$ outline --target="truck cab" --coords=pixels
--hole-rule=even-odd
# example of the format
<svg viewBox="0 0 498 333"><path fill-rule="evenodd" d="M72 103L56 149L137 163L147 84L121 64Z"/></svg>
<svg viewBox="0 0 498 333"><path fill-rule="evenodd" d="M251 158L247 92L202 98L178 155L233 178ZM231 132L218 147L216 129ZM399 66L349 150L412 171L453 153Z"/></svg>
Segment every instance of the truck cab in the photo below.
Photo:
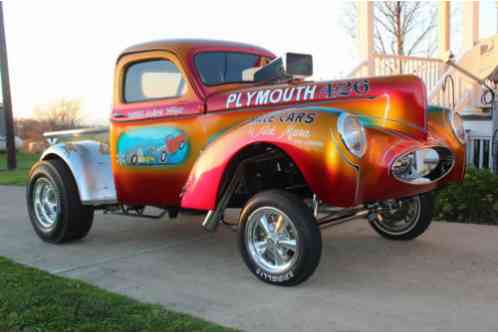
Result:
<svg viewBox="0 0 498 333"><path fill-rule="evenodd" d="M245 69L262 65L276 57L271 53L263 49L239 43L193 40L180 40L175 41L148 43L132 47L124 51L118 60L115 73L114 105L111 117L111 155L117 157L113 159L112 165L118 201L136 205L151 204L162 206L179 206L181 199L179 195L200 152L207 144L210 137L227 126L227 122L240 122L244 117L225 117L223 121L217 116L208 114L210 97L219 92L251 85L242 81L242 73ZM175 140L183 142L173 151L166 150L167 146L174 146Z"/></svg>

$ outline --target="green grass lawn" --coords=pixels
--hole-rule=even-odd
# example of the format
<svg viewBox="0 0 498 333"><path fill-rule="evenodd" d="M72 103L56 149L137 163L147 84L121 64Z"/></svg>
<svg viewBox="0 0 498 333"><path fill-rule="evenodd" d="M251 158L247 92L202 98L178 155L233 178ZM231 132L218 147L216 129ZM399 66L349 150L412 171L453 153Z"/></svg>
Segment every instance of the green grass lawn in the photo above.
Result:
<svg viewBox="0 0 498 333"><path fill-rule="evenodd" d="M80 281L56 276L39 270L14 263L0 256L0 331L226 331L230 329L186 315L169 311L158 305L145 304L120 295L105 291Z"/></svg>
<svg viewBox="0 0 498 333"><path fill-rule="evenodd" d="M0 155L0 185L17 185L21 186L25 184L28 178L28 173L31 167L39 158L39 154L32 154L20 152L17 153L17 164L18 168L13 171L7 171L7 158L6 154L2 152Z"/></svg>

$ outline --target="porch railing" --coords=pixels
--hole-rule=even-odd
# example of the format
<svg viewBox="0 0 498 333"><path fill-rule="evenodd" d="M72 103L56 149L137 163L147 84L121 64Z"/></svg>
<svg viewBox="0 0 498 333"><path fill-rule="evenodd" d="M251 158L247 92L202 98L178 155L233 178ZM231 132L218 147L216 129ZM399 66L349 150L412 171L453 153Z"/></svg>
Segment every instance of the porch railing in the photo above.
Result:
<svg viewBox="0 0 498 333"><path fill-rule="evenodd" d="M478 83L463 73L458 71L455 68L451 67L441 74L440 78L428 91L428 101L432 104L453 109L459 112L463 112L466 108L480 105L479 101L481 93L481 89Z"/></svg>
<svg viewBox="0 0 498 333"><path fill-rule="evenodd" d="M489 169L493 172L493 150L496 149L496 145L493 145L492 136L483 136L469 135L467 138L466 160L467 166L482 169Z"/></svg>
<svg viewBox="0 0 498 333"><path fill-rule="evenodd" d="M428 90L431 90L438 82L441 76L441 74L445 72L448 67L441 59L417 57L374 54L369 60L365 61L358 66L350 73L349 77L374 76L384 76L404 74L413 74L419 76L424 82Z"/></svg>

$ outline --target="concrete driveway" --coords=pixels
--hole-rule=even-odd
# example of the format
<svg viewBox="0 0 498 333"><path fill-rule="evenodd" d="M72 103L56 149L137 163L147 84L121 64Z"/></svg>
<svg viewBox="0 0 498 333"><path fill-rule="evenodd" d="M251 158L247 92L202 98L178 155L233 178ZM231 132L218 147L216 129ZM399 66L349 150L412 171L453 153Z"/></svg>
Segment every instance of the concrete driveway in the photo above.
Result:
<svg viewBox="0 0 498 333"><path fill-rule="evenodd" d="M200 227L199 218L153 221L97 214L93 230L85 240L61 246L45 244L36 237L28 221L23 188L0 186L0 255L59 275L81 279L103 288L127 295L146 302L160 303L171 309L192 314L222 324L247 330L498 330L498 227L439 223L433 224L427 233L417 240L410 242L394 242L385 240L376 235L365 221L355 221L325 231L322 260L319 268L311 279L298 287L288 288L273 287L260 282L246 269L238 253L236 233L222 226L216 234L205 233Z"/></svg>

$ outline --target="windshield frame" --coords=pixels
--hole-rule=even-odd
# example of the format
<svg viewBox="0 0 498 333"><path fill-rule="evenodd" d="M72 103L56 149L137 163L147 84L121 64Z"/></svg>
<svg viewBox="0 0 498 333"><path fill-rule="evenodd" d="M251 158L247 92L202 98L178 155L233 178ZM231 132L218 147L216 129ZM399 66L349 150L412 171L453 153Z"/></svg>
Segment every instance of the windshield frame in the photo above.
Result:
<svg viewBox="0 0 498 333"><path fill-rule="evenodd" d="M237 84L254 84L259 81L234 81L226 82L211 84L204 82L203 78L199 69L197 65L196 58L201 55L208 53L228 53L237 54L258 56L260 58L267 58L270 62L277 58L275 56L271 57L266 54L261 54L261 53L242 50L226 50L220 49L218 50L215 49L211 50L203 50L195 53L192 58L192 62L193 68L196 73L200 83L207 87L214 87L226 85Z"/></svg>

